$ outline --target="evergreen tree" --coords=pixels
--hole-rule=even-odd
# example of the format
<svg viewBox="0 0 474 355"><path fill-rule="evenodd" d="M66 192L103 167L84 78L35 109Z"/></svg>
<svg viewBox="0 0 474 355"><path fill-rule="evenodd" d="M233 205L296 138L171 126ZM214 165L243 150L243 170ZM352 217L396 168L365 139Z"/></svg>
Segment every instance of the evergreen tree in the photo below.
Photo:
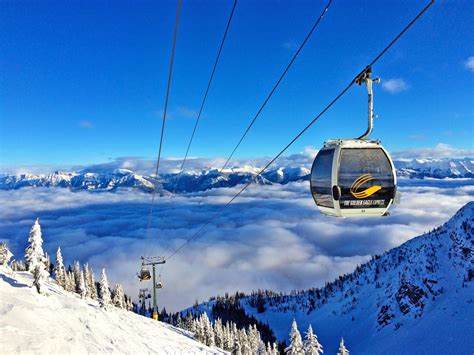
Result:
<svg viewBox="0 0 474 355"><path fill-rule="evenodd" d="M102 269L102 271L100 283L99 298L99 302L101 307L106 309L111 306L112 301L107 278L106 274L105 269Z"/></svg>
<svg viewBox="0 0 474 355"><path fill-rule="evenodd" d="M301 336L299 330L298 331L296 320L293 320L292 324L292 328L290 334L290 345L285 350L285 354L296 355L303 355L304 353L303 345Z"/></svg>
<svg viewBox="0 0 474 355"><path fill-rule="evenodd" d="M203 343L207 345L208 346L213 346L215 345L215 341L213 328L210 323L210 321L207 315L207 313L203 313L200 318L201 318L201 324L203 332Z"/></svg>
<svg viewBox="0 0 474 355"><path fill-rule="evenodd" d="M307 330L304 345L304 351L306 355L318 355L322 353L323 353L323 347L318 341L317 337L313 332L312 326L310 324Z"/></svg>
<svg viewBox="0 0 474 355"><path fill-rule="evenodd" d="M276 341L274 344L273 342L271 355L279 355L279 352L278 347Z"/></svg>
<svg viewBox="0 0 474 355"><path fill-rule="evenodd" d="M113 293L113 303L116 307L124 309L125 308L125 304L124 293L122 286L120 284L116 284Z"/></svg>
<svg viewBox="0 0 474 355"><path fill-rule="evenodd" d="M234 355L243 355L239 337L238 334L235 334L234 339L233 346L231 350L231 354Z"/></svg>
<svg viewBox="0 0 474 355"><path fill-rule="evenodd" d="M250 344L249 337L246 331L243 328L239 331L240 335L240 341L243 355L244 354L251 354L252 352Z"/></svg>
<svg viewBox="0 0 474 355"><path fill-rule="evenodd" d="M340 346L339 347L339 353L338 351L337 355L349 355L349 350L345 347L344 340L341 336Z"/></svg>
<svg viewBox="0 0 474 355"><path fill-rule="evenodd" d="M51 273L53 269L52 265L50 261L50 258L47 252L44 252L44 257L43 262L45 266L45 270L48 272L49 275Z"/></svg>
<svg viewBox="0 0 474 355"><path fill-rule="evenodd" d="M48 274L45 269L45 265L44 264L40 262L41 263L37 263L33 272L34 279L33 284L36 288L39 294L48 294L47 289L46 291L45 281L47 277Z"/></svg>
<svg viewBox="0 0 474 355"><path fill-rule="evenodd" d="M75 292L79 294L81 294L81 270L80 263L77 261L75 261L74 264L74 269L73 269L75 285Z"/></svg>
<svg viewBox="0 0 474 355"><path fill-rule="evenodd" d="M259 355L267 355L267 350L264 343L262 342L264 341L260 341L258 346L257 349L256 354Z"/></svg>
<svg viewBox="0 0 474 355"><path fill-rule="evenodd" d="M89 277L89 269L87 263L83 265L82 271L84 278L85 285L86 291L86 297L91 297L90 290L88 283Z"/></svg>
<svg viewBox="0 0 474 355"><path fill-rule="evenodd" d="M181 312L178 312L176 316L176 327L183 329L184 329L184 325L181 317Z"/></svg>
<svg viewBox="0 0 474 355"><path fill-rule="evenodd" d="M233 346L233 341L234 337L233 337L231 332L231 328L228 322L227 322L224 328L224 349L227 350L231 350Z"/></svg>
<svg viewBox="0 0 474 355"><path fill-rule="evenodd" d="M203 330L202 322L202 318L200 317L195 320L195 327L194 325L195 331L194 336L195 338L198 342L205 343L204 328Z"/></svg>
<svg viewBox="0 0 474 355"><path fill-rule="evenodd" d="M22 260L18 260L20 261L14 260L11 263L11 267L13 271L26 271L26 267Z"/></svg>
<svg viewBox="0 0 474 355"><path fill-rule="evenodd" d="M85 266L88 270L86 282L86 287L88 288L88 292L89 296L90 297L95 300L96 298L97 300L97 290L94 273L92 269L86 264L86 266Z"/></svg>
<svg viewBox="0 0 474 355"><path fill-rule="evenodd" d="M10 251L6 243L0 243L0 265L7 266L10 261L10 260L13 255Z"/></svg>
<svg viewBox="0 0 474 355"><path fill-rule="evenodd" d="M45 258L44 253L42 246L43 242L42 236L41 227L39 223L39 219L37 218L30 231L28 240L29 244L25 251L25 262L27 271L34 272L36 265L40 263L44 263Z"/></svg>
<svg viewBox="0 0 474 355"><path fill-rule="evenodd" d="M85 298L87 293L85 282L84 274L81 270L80 272L79 281L79 292L78 292L81 297L81 298Z"/></svg>
<svg viewBox="0 0 474 355"><path fill-rule="evenodd" d="M75 285L74 274L70 271L68 272L66 272L66 290L69 292L75 292Z"/></svg>
<svg viewBox="0 0 474 355"><path fill-rule="evenodd" d="M56 262L55 271L55 279L59 285L65 289L66 289L66 271L64 266L63 259L60 247L58 247L56 254Z"/></svg>
<svg viewBox="0 0 474 355"><path fill-rule="evenodd" d="M252 353L256 353L259 347L259 345L261 341L260 334L255 324L249 326L248 331L248 338L250 349Z"/></svg>
<svg viewBox="0 0 474 355"><path fill-rule="evenodd" d="M188 312L185 319L185 329L192 333L196 332L195 331L194 322L193 317L191 312Z"/></svg>
<svg viewBox="0 0 474 355"><path fill-rule="evenodd" d="M222 322L220 318L219 318L215 321L214 326L214 332L215 342L215 346L219 348L224 348L224 341L223 337L224 337L223 331Z"/></svg>

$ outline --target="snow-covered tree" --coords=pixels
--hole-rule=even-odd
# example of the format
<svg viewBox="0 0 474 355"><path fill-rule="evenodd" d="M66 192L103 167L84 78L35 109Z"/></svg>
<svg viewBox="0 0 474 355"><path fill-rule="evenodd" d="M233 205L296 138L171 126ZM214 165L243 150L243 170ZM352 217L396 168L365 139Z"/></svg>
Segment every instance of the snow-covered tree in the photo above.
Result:
<svg viewBox="0 0 474 355"><path fill-rule="evenodd" d="M36 288L38 292L38 293L47 295L48 293L46 289L45 281L46 281L48 274L45 269L45 265L41 262L36 264L35 268L33 271L33 275L34 279L33 284Z"/></svg>
<svg viewBox="0 0 474 355"><path fill-rule="evenodd" d="M8 248L7 244L5 243L0 243L0 265L7 266L10 260L13 255Z"/></svg>
<svg viewBox="0 0 474 355"><path fill-rule="evenodd" d="M200 317L196 319L194 323L194 327L195 331L194 336L196 340L202 343L205 343L205 337L204 330L201 317Z"/></svg>
<svg viewBox="0 0 474 355"><path fill-rule="evenodd" d="M176 327L183 329L184 326L183 323L181 316L181 312L178 312L176 318Z"/></svg>
<svg viewBox="0 0 474 355"><path fill-rule="evenodd" d="M25 262L27 270L33 273L38 263L42 263L44 266L45 257L44 252L42 247L43 241L42 236L41 227L39 223L39 219L37 218L30 231L28 240L29 244L25 251ZM46 272L45 268L42 269Z"/></svg>
<svg viewBox="0 0 474 355"><path fill-rule="evenodd" d="M272 349L272 353L271 351L270 355L279 355L279 352L278 347L276 341L274 344L273 342Z"/></svg>
<svg viewBox="0 0 474 355"><path fill-rule="evenodd" d="M290 335L290 344L285 350L285 354L298 355L303 355L304 353L303 345L301 336L297 326L296 320L293 320Z"/></svg>
<svg viewBox="0 0 474 355"><path fill-rule="evenodd" d="M22 260L13 260L11 263L11 267L13 271L26 271L26 267Z"/></svg>
<svg viewBox="0 0 474 355"><path fill-rule="evenodd" d="M257 329L256 325L254 324L255 325L250 325L248 329L248 340L250 349L252 353L256 353L258 349L260 341L261 341L260 334L260 333Z"/></svg>
<svg viewBox="0 0 474 355"><path fill-rule="evenodd" d="M235 334L233 344L231 351L231 354L234 355L242 355L242 348L240 342L240 340L238 334Z"/></svg>
<svg viewBox="0 0 474 355"><path fill-rule="evenodd" d="M79 281L78 294L82 297L80 298L85 298L86 296L87 291L86 288L84 274L82 270L81 269L79 276Z"/></svg>
<svg viewBox="0 0 474 355"><path fill-rule="evenodd" d="M263 341L260 341L258 346L257 349L256 354L259 355L267 355L267 350L265 345Z"/></svg>
<svg viewBox="0 0 474 355"><path fill-rule="evenodd" d="M121 285L120 284L116 284L114 289L113 292L113 303L116 307L124 309L125 307L125 298L123 289Z"/></svg>
<svg viewBox="0 0 474 355"><path fill-rule="evenodd" d="M90 279L89 272L88 264L87 263L83 265L82 272L84 276L85 285L86 291L86 297L91 297L91 291L89 285L89 277Z"/></svg>
<svg viewBox="0 0 474 355"><path fill-rule="evenodd" d="M86 286L88 290L88 296L92 298L93 299L97 299L97 290L94 273L92 269L86 264L84 267L87 271ZM86 273L85 276L86 278Z"/></svg>
<svg viewBox="0 0 474 355"><path fill-rule="evenodd" d="M79 261L75 261L74 264L74 269L73 269L75 284L75 292L79 294L81 293L81 267Z"/></svg>
<svg viewBox="0 0 474 355"><path fill-rule="evenodd" d="M312 326L310 324L306 333L304 344L304 351L306 355L318 355L322 353L323 353L323 347L318 341L317 337L313 332Z"/></svg>
<svg viewBox="0 0 474 355"><path fill-rule="evenodd" d="M190 313L192 312L188 312L185 319L185 329L193 333L195 332L195 326L192 314Z"/></svg>
<svg viewBox="0 0 474 355"><path fill-rule="evenodd" d="M220 318L219 318L215 321L214 326L214 332L215 342L215 346L219 348L224 348L224 336L222 322Z"/></svg>
<svg viewBox="0 0 474 355"><path fill-rule="evenodd" d="M100 306L105 309L111 305L112 301L107 278L106 274L105 269L102 269L102 272L100 281L99 286L100 284L99 294L99 298Z"/></svg>
<svg viewBox="0 0 474 355"><path fill-rule="evenodd" d="M243 328L239 331L240 335L240 342L243 355L244 354L248 354L252 353L251 347L250 344L249 337L246 331Z"/></svg>
<svg viewBox="0 0 474 355"><path fill-rule="evenodd" d="M66 288L66 271L64 265L63 259L60 247L58 247L56 254L56 258L55 275L55 279L60 286L64 288Z"/></svg>
<svg viewBox="0 0 474 355"><path fill-rule="evenodd" d="M214 346L215 344L214 331L209 319L207 315L207 313L203 313L200 318L203 331L203 342L208 346Z"/></svg>
<svg viewBox="0 0 474 355"><path fill-rule="evenodd" d="M73 272L66 272L66 290L69 292L75 292L75 283L74 276Z"/></svg>
<svg viewBox="0 0 474 355"><path fill-rule="evenodd" d="M349 350L345 347L344 340L341 336L341 339L338 353L336 354L339 355L349 355Z"/></svg>
<svg viewBox="0 0 474 355"><path fill-rule="evenodd" d="M44 255L44 257L43 262L45 266L45 269L48 273L49 275L52 270L52 265L50 259L50 258L47 252L45 250Z"/></svg>

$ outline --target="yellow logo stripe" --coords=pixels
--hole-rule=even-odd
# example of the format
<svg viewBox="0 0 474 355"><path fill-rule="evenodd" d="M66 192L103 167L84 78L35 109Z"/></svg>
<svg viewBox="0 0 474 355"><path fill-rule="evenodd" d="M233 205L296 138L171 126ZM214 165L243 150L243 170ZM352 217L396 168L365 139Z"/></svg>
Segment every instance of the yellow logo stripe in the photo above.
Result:
<svg viewBox="0 0 474 355"><path fill-rule="evenodd" d="M374 178L369 174L364 174L355 179L350 188L350 191L353 196L358 199L361 199L369 197L374 194L380 190L381 190L381 186L377 185L372 186L362 191L358 191L363 185L369 181L374 180Z"/></svg>

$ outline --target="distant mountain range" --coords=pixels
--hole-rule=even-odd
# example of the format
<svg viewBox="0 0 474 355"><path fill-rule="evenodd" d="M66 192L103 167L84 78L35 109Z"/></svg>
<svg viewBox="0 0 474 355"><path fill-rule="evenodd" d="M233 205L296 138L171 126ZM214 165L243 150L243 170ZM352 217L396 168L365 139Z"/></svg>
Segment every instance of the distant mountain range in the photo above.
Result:
<svg viewBox="0 0 474 355"><path fill-rule="evenodd" d="M285 294L262 290L246 295L215 297L210 301L188 309L196 313L206 312L212 317L216 312L216 305L228 310L224 304L239 302L241 307L232 307L269 326L279 341L287 340L292 320L296 319L302 333L311 323L324 347L324 353L336 353L339 340L342 336L352 354L471 354L474 349L474 277L474 202L470 202L462 208L444 225L409 241L357 267L353 273L341 276L324 287Z"/></svg>
<svg viewBox="0 0 474 355"><path fill-rule="evenodd" d="M74 191L82 190L97 191L113 191L119 188L135 188L145 192L152 192L155 188L162 193L171 192L176 193L195 192L222 187L231 187L241 184L246 183L256 176L260 168L253 166L244 166L226 169L221 173L215 168L197 171L187 171L179 175L171 173L162 175L159 180L149 175L141 175L126 169L116 169L109 172L97 172L86 169L78 172L64 172L58 171L48 174L8 174L0 175L0 190L9 190L27 187L56 187L69 188ZM432 178L437 179L445 179L474 178L474 160L469 158L463 159L425 159L399 160L395 161L398 175L403 178L416 179ZM282 184L309 179L310 171L310 166L288 166L271 168L255 181L260 184Z"/></svg>

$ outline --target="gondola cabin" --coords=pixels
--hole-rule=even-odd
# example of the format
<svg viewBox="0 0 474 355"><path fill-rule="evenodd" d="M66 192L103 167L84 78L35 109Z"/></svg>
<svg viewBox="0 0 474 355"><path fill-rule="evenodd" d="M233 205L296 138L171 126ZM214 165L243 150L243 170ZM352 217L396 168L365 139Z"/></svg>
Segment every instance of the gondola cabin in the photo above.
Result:
<svg viewBox="0 0 474 355"><path fill-rule="evenodd" d="M143 264L140 271L140 274L138 276L140 280L141 281L146 281L151 279L151 275L149 270Z"/></svg>
<svg viewBox="0 0 474 355"><path fill-rule="evenodd" d="M312 196L322 213L332 216L341 217L374 216L380 216L387 215L387 212L395 197L396 191L396 175L394 165L388 153L378 141L357 139L339 139L327 141L317 155L312 166L310 182Z"/></svg>

